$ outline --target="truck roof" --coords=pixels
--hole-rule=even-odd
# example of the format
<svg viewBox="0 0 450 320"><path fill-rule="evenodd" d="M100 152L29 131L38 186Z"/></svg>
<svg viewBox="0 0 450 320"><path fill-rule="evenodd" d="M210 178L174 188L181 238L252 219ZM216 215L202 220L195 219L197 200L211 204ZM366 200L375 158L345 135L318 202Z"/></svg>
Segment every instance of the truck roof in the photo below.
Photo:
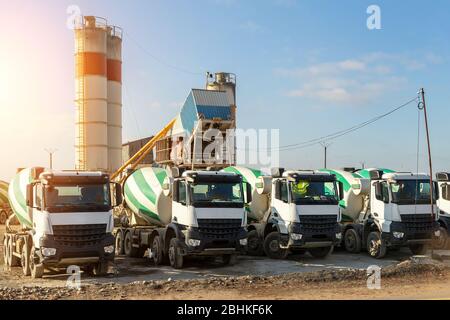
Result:
<svg viewBox="0 0 450 320"><path fill-rule="evenodd" d="M104 173L100 171L90 171L62 170L47 170L43 172L42 171L41 175L46 175L50 174L54 176L66 176L70 177L75 176L89 176L98 177L104 175Z"/></svg>
<svg viewBox="0 0 450 320"><path fill-rule="evenodd" d="M185 177L190 176L194 174L196 174L200 176L236 176L239 174L232 172L214 171L205 171L207 170L200 171L192 170L188 170L184 172L183 171L182 177Z"/></svg>
<svg viewBox="0 0 450 320"><path fill-rule="evenodd" d="M415 174L410 172L396 172L392 173L387 173L383 174L382 178L388 180L390 179L395 180L429 180L430 176L424 173Z"/></svg>
<svg viewBox="0 0 450 320"><path fill-rule="evenodd" d="M316 170L288 170L283 173L282 177L290 177L294 175L309 176L307 175L316 176L322 176L326 177L334 175L333 174Z"/></svg>

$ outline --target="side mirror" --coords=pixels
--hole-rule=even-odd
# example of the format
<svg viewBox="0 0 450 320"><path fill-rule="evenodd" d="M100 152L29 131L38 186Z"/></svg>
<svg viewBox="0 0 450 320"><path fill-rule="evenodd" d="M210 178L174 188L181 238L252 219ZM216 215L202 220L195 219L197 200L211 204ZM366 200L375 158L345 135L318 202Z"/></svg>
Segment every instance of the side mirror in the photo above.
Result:
<svg viewBox="0 0 450 320"><path fill-rule="evenodd" d="M123 200L122 189L122 185L121 187L120 183L114 183L115 187L115 206L122 204Z"/></svg>
<svg viewBox="0 0 450 320"><path fill-rule="evenodd" d="M251 203L252 201L252 191L250 183L245 183L246 189L246 203Z"/></svg>
<svg viewBox="0 0 450 320"><path fill-rule="evenodd" d="M275 192L275 199L277 199L281 200L280 189L281 185L280 181L276 181L274 184Z"/></svg>
<svg viewBox="0 0 450 320"><path fill-rule="evenodd" d="M343 200L344 196L344 192L343 183L339 181L336 183L338 184L339 200Z"/></svg>
<svg viewBox="0 0 450 320"><path fill-rule="evenodd" d="M434 181L433 184L433 190L435 198L435 200L438 200L440 197L439 186L438 182ZM443 190L444 192L444 189Z"/></svg>
<svg viewBox="0 0 450 320"><path fill-rule="evenodd" d="M26 205L29 207L33 207L34 203L33 202L33 184L28 184L26 188Z"/></svg>
<svg viewBox="0 0 450 320"><path fill-rule="evenodd" d="M375 193L376 199L381 200L383 199L382 194L381 184L378 182L374 184L375 189Z"/></svg>
<svg viewBox="0 0 450 320"><path fill-rule="evenodd" d="M179 181L175 181L173 182L172 197L173 201L178 202L179 198L178 194L180 193L178 191Z"/></svg>

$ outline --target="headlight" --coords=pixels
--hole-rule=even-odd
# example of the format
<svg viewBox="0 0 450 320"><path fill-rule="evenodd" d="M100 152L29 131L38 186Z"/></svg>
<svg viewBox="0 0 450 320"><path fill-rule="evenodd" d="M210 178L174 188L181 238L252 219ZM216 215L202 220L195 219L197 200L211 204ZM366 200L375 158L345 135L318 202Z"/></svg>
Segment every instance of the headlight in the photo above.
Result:
<svg viewBox="0 0 450 320"><path fill-rule="evenodd" d="M54 256L56 253L56 248L48 248L42 247L44 248L41 248L42 255L46 257L50 256Z"/></svg>
<svg viewBox="0 0 450 320"><path fill-rule="evenodd" d="M246 246L248 242L247 239L248 238L243 238L245 239L241 239L239 240L240 244L240 245L245 246Z"/></svg>
<svg viewBox="0 0 450 320"><path fill-rule="evenodd" d="M434 233L434 234L436 237L440 237L441 233L441 231L440 230L436 230Z"/></svg>
<svg viewBox="0 0 450 320"><path fill-rule="evenodd" d="M295 241L300 240L301 240L303 235L302 234L292 233L291 232L291 236L290 234L291 239Z"/></svg>
<svg viewBox="0 0 450 320"><path fill-rule="evenodd" d="M105 246L104 248L104 252L108 254L110 254L114 252L114 245L108 245L110 246Z"/></svg>
<svg viewBox="0 0 450 320"><path fill-rule="evenodd" d="M342 233L336 233L336 239L342 239Z"/></svg>
<svg viewBox="0 0 450 320"><path fill-rule="evenodd" d="M188 242L187 242L189 246L191 246L195 247L200 246L201 241L196 239L188 239Z"/></svg>
<svg viewBox="0 0 450 320"><path fill-rule="evenodd" d="M394 237L399 239L402 238L403 238L404 234L403 232L398 232L394 231L393 234Z"/></svg>

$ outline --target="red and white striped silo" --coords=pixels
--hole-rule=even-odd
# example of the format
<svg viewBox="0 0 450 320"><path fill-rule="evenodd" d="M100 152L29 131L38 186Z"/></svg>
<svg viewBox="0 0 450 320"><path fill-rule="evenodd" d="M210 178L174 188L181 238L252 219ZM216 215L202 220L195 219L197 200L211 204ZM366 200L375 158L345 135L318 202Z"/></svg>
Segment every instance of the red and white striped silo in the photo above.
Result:
<svg viewBox="0 0 450 320"><path fill-rule="evenodd" d="M122 164L122 29L116 26L108 26L107 47L107 77L108 81L107 86L107 112L108 134L108 168L110 172L115 172Z"/></svg>
<svg viewBox="0 0 450 320"><path fill-rule="evenodd" d="M107 68L107 49L108 29L106 20L102 18L91 16L86 16L81 19L80 24L75 29L75 58L76 70L75 74L76 109L76 141L75 145L76 153L76 169L81 170L95 170L108 171L108 91Z"/></svg>

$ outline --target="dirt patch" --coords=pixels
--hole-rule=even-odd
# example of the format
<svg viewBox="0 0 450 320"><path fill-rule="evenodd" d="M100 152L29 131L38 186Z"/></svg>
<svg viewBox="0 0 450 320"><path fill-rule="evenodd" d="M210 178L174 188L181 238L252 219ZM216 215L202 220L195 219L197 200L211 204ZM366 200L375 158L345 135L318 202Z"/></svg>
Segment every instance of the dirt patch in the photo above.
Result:
<svg viewBox="0 0 450 320"><path fill-rule="evenodd" d="M376 297L379 293L369 292L366 286L367 275L365 271L357 270L324 270L310 273L296 273L265 277L261 276L226 277L189 280L140 281L122 285L112 282L104 284L96 283L83 286L79 290L65 287L30 287L12 288L8 287L0 288L0 299L42 299L46 300L61 299L252 299L286 299L361 298L368 294ZM388 290L383 292L391 297L405 291L404 287L412 284L416 287L421 283L421 291L427 285L448 283L450 278L450 268L440 264L423 265L406 261L394 266L387 267L382 270L383 286ZM382 294L379 298L386 298ZM400 288L397 292L394 288ZM408 290L412 294L414 291Z"/></svg>

